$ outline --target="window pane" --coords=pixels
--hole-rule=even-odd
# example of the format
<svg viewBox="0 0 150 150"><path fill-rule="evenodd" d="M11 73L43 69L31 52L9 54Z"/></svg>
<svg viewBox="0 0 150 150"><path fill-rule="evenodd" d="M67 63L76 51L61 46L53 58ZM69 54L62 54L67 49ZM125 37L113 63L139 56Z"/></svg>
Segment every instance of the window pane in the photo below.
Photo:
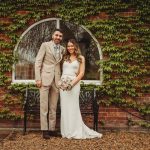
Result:
<svg viewBox="0 0 150 150"><path fill-rule="evenodd" d="M17 64L15 66L15 80L23 80L27 79L30 80L34 80L34 66L35 58L39 50L40 46L44 41L48 41L51 39L51 35L53 31L56 27L56 20L49 20L51 21L46 21L34 26L34 27L29 30L23 37L18 46L16 52L18 56L19 60Z"/></svg>
<svg viewBox="0 0 150 150"><path fill-rule="evenodd" d="M85 57L86 61L86 68L84 78L83 80L99 80L100 78L100 73L98 71L99 68L98 67L96 64L96 61L99 60L100 60L100 56L98 48L95 41L94 41L92 37L85 29L78 25L72 24L68 22L65 22L61 21L60 24L60 28L63 30L64 34L64 42L65 44L67 40L71 38L75 38L78 42L81 50L82 55Z"/></svg>

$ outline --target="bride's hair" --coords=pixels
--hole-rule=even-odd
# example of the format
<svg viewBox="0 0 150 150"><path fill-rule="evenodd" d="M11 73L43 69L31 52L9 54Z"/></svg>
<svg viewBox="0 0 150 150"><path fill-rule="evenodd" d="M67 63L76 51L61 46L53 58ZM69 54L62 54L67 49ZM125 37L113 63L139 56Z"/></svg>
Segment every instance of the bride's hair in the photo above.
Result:
<svg viewBox="0 0 150 150"><path fill-rule="evenodd" d="M75 50L75 54L77 58L78 63L79 62L82 62L81 56L81 52L78 44L75 39L69 39L67 42L66 47L66 51L64 57L64 59L62 60L67 61L71 61L70 58L70 54L67 49L67 46L68 42L72 43L74 46Z"/></svg>

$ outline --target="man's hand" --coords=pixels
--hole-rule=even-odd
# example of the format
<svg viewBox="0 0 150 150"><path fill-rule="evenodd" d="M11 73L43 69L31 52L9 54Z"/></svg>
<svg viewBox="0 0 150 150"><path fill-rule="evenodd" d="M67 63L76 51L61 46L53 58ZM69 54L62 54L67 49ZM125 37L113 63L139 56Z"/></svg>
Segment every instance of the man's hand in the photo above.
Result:
<svg viewBox="0 0 150 150"><path fill-rule="evenodd" d="M41 80L37 80L36 83L36 85L39 89L42 85L42 81Z"/></svg>

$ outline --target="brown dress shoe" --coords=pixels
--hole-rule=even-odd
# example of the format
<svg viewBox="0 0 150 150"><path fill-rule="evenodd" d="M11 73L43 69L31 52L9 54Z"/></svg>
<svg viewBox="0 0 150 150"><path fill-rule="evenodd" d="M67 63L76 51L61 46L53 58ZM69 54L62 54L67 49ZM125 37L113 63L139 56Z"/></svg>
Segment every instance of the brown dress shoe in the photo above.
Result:
<svg viewBox="0 0 150 150"><path fill-rule="evenodd" d="M50 139L49 132L47 131L43 131L43 138L46 139Z"/></svg>

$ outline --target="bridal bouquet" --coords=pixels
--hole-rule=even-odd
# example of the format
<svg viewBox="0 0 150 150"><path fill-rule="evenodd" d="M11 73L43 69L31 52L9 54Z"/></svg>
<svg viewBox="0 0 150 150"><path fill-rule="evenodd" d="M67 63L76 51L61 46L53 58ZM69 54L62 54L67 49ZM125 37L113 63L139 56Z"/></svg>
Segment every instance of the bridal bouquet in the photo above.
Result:
<svg viewBox="0 0 150 150"><path fill-rule="evenodd" d="M72 85L71 86L72 79L68 77L67 77L62 77L60 81L58 81L58 85L60 89L69 91L70 89L71 91Z"/></svg>

